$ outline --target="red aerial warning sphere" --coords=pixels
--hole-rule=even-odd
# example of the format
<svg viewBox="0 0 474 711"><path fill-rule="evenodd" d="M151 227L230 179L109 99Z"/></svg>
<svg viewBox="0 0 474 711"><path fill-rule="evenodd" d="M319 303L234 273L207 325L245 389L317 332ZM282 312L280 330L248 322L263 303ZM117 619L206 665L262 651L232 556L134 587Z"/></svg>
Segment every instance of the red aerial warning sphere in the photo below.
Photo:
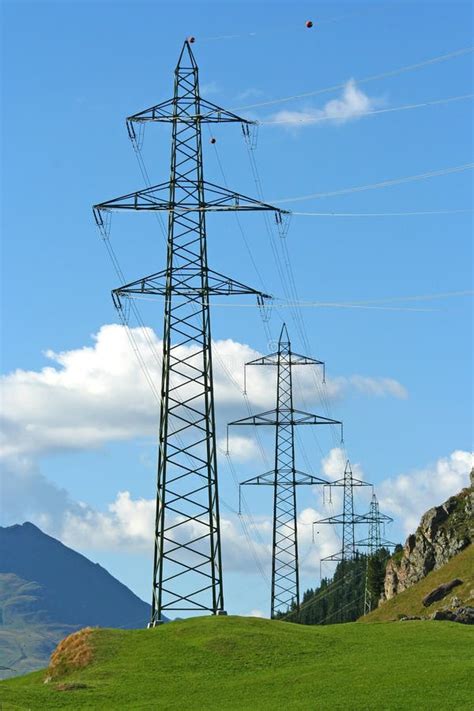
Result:
<svg viewBox="0 0 474 711"><path fill-rule="evenodd" d="M190 36L189 38L188 36L188 41L189 43L193 43L195 42L195 38L194 36Z"/></svg>
<svg viewBox="0 0 474 711"><path fill-rule="evenodd" d="M216 142L216 138L212 137L210 140L211 145L212 144L215 144Z"/></svg>
<svg viewBox="0 0 474 711"><path fill-rule="evenodd" d="M306 28L312 28L313 26L313 22L309 20L307 22L306 20L305 26L306 24Z"/></svg>

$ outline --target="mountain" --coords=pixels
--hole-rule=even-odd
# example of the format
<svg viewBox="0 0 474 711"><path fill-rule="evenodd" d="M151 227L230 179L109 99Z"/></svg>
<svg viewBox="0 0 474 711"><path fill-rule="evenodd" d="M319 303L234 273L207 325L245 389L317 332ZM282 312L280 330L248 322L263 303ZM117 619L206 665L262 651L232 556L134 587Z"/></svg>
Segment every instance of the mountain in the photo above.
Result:
<svg viewBox="0 0 474 711"><path fill-rule="evenodd" d="M402 623L319 625L308 626L255 618L208 616L173 622L155 629L133 630L84 630L63 641L54 655L50 669L0 683L0 695L5 709L130 709L185 709L191 711L261 711L273 709L333 711L429 711L448 705L457 711L472 709L472 679L470 667L472 631L468 626L446 622L419 621Z"/></svg>
<svg viewBox="0 0 474 711"><path fill-rule="evenodd" d="M51 652L62 638L73 631L86 626L137 628L146 626L150 613L150 607L104 569L45 533L31 523L0 528L0 678L36 669L46 665Z"/></svg>

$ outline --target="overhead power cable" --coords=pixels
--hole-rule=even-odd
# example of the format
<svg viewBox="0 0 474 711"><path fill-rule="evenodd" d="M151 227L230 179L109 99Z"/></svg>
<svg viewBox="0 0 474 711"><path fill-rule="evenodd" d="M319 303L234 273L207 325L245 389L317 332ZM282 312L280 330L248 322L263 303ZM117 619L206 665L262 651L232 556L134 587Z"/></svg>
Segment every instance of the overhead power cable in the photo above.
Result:
<svg viewBox="0 0 474 711"><path fill-rule="evenodd" d="M226 40L252 38L264 35L287 34L290 32L306 32L307 30L304 25L297 28L289 28L289 27L255 31L251 31L242 33L228 34L224 34L212 36L207 36L199 37L199 42L204 42ZM364 14L364 12L358 11L335 16L328 18L317 19L315 23L318 27L325 24L337 22L345 19Z"/></svg>
<svg viewBox="0 0 474 711"><path fill-rule="evenodd" d="M418 103L386 108L363 111L356 113L352 116L347 117L334 115L307 116L299 119L295 117L290 118L272 119L258 121L258 125L297 125L301 127L305 125L311 125L316 123L328 121L339 122L355 118L362 118L367 116L397 112L432 106L445 104L472 98L474 94L470 93L453 97Z"/></svg>
<svg viewBox="0 0 474 711"><path fill-rule="evenodd" d="M331 191L314 193L305 195L272 200L272 203L279 204L336 196L374 189L379 189L385 187L432 178L465 171L474 168L473 162L434 171L430 171L420 174L382 181L374 183L357 186Z"/></svg>
<svg viewBox="0 0 474 711"><path fill-rule="evenodd" d="M432 215L444 215L472 213L474 209L470 208L465 208L463 209L430 210L412 211L389 212L369 213L351 213L329 212L292 212L292 215L301 216L334 217L351 218L391 217L421 216Z"/></svg>
<svg viewBox="0 0 474 711"><path fill-rule="evenodd" d="M473 52L474 46L462 48L449 53L436 56L417 63L403 66L395 69L354 80L359 84L367 83L373 81L394 76L458 57ZM280 98L232 108L233 111L241 111L268 106L299 99L310 97L344 88L346 81L332 86Z"/></svg>

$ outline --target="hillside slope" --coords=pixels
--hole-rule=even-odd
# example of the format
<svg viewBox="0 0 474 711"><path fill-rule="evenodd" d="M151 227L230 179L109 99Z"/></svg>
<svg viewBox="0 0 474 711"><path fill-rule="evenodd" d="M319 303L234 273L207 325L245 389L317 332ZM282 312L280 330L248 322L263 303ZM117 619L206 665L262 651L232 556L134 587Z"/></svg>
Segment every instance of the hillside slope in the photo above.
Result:
<svg viewBox="0 0 474 711"><path fill-rule="evenodd" d="M473 638L472 628L452 623L426 622L363 625L356 623L328 626L306 626L254 618L208 617L176 622L150 630L93 630L77 635L62 646L62 659L56 659L56 676L45 685L45 672L39 672L0 683L1 710L93 709L223 711L227 709L254 711L275 709L333 711L339 709L385 711L433 711L449 695L449 705L458 711L471 710L470 650ZM66 656L87 666L67 671Z"/></svg>
<svg viewBox="0 0 474 711"><path fill-rule="evenodd" d="M359 622L372 622L396 620L403 616L424 616L428 617L436 610L448 605L453 597L458 598L461 602L472 606L474 602L474 545L470 546L452 558L443 566L431 572L421 580L389 600L381 603L379 607L360 619ZM456 578L462 579L463 584L456 587L441 601L434 602L428 607L424 607L422 603L423 598L435 588L441 584L449 582Z"/></svg>
<svg viewBox="0 0 474 711"><path fill-rule="evenodd" d="M423 579L432 571L441 568L454 556L469 546L474 539L474 468L470 474L470 486L463 489L456 495L452 496L439 506L435 506L425 512L416 531L408 537L400 554L396 554L389 560L386 568L384 586L384 598L389 600Z"/></svg>
<svg viewBox="0 0 474 711"><path fill-rule="evenodd" d="M103 568L44 533L30 522L0 529L0 679L44 667L58 642L72 631L87 625L132 627L144 627L149 617L149 605L141 600Z"/></svg>

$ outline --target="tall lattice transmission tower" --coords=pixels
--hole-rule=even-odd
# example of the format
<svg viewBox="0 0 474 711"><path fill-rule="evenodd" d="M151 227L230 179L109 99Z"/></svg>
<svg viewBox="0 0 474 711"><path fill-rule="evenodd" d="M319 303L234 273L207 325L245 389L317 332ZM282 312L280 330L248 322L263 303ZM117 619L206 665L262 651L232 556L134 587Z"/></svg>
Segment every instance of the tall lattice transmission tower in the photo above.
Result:
<svg viewBox="0 0 474 711"><path fill-rule="evenodd" d="M247 132L250 122L202 98L200 94L197 63L187 40L181 51L175 72L174 97L126 119L132 138L135 124L158 122L172 125L170 180L99 204L93 208L99 228L104 229L104 213L114 210L161 211L168 213L167 249L167 268L117 288L113 293L115 304L121 309L123 299L145 294L164 297L164 315L155 534L151 626L159 624L167 611L206 612L225 615L221 554L214 401L209 298L214 295L253 294L262 302L267 295L209 269L207 256L206 215L207 211L274 211L278 221L284 211L204 180L201 129L203 123L240 123Z"/></svg>
<svg viewBox="0 0 474 711"><path fill-rule="evenodd" d="M381 548L393 548L396 544L386 539L382 536L381 529L387 523L393 522L393 518L380 512L379 503L375 492L373 492L371 500L369 512L359 517L361 523L368 523L368 537L355 542L357 547L363 547L367 548L367 558L364 593L364 615L371 611L373 604L372 596L369 584L369 569L370 561Z"/></svg>
<svg viewBox="0 0 474 711"><path fill-rule="evenodd" d="M328 484L326 480L298 471L295 464L295 426L336 424L342 426L342 422L295 409L293 405L293 392L292 367L303 365L325 365L320 361L295 353L291 349L287 328L283 325L276 352L251 361L245 366L272 366L277 368L277 393L275 409L231 422L229 425L275 426L275 451L274 468L270 471L242 482L241 485L263 485L273 487L273 531L272 554L271 603L271 617L274 618L278 612L287 612L292 608L298 610L300 601L297 520L296 487L302 485Z"/></svg>

